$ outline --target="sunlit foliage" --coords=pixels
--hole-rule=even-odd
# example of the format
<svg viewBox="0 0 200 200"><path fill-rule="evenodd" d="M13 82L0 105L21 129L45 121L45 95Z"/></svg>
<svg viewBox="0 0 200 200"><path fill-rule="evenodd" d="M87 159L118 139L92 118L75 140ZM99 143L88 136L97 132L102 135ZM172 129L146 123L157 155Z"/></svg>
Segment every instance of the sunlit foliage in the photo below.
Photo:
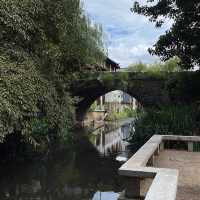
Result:
<svg viewBox="0 0 200 200"><path fill-rule="evenodd" d="M179 63L180 61L177 57L173 57L175 58L170 59L167 61L162 63L160 62L156 62L152 64L146 64L141 62L134 64L129 65L128 70L128 71L137 72L151 72L155 73L164 72L178 72L182 71Z"/></svg>
<svg viewBox="0 0 200 200"><path fill-rule="evenodd" d="M91 23L89 19L84 13L81 4L79 0L2 0L0 3L0 99L0 141L3 141L7 134L19 133L25 136L26 140L37 145L37 138L38 132L53 132L64 138L68 136L74 117L74 99L70 97L68 90L68 86L70 82L74 77L73 72L82 71L86 69L88 65L98 64L103 62L105 58L105 50L103 40L103 34L101 26ZM40 126L40 122L45 122L45 125Z"/></svg>

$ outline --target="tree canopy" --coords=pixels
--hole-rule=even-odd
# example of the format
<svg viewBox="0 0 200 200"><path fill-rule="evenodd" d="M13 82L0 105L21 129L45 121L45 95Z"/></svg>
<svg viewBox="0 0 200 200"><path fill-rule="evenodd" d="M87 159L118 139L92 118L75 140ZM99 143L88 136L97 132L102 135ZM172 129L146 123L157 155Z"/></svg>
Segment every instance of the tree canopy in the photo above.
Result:
<svg viewBox="0 0 200 200"><path fill-rule="evenodd" d="M165 61L172 57L177 56L180 58L183 69L190 69L200 65L200 5L199 0L189 0L191 1L181 0L147 0L145 4L141 4L136 1L132 9L131 8L132 12L143 15L148 17L151 22L155 22L157 27L161 27L167 18L167 20L171 19L173 23L172 27L163 35L159 39L153 48L149 49L149 52L153 55L157 55L161 57L161 59Z"/></svg>
<svg viewBox="0 0 200 200"><path fill-rule="evenodd" d="M0 29L2 30L0 34L0 52L6 52L11 58L21 62L25 57L30 56L36 60L42 68L46 68L46 71L56 72L60 72L72 70L80 70L85 68L85 64L103 62L105 54L103 40L103 35L101 26L96 24L91 24L89 18L84 14L79 0L60 0L56 1L50 0L2 0L0 4Z"/></svg>
<svg viewBox="0 0 200 200"><path fill-rule="evenodd" d="M79 0L2 0L0 3L0 98L1 103L0 108L0 141L3 141L8 134L19 133L25 136L28 141L34 141L35 135L39 129L43 134L44 130L40 130L40 122L45 122L48 130L53 130L64 136L67 134L72 123L74 108L74 100L70 95L68 91L68 85L73 76L72 72L85 70L88 65L97 64L103 62L105 58L105 50L103 40L103 34L101 26L91 23L89 19L83 11L82 6Z"/></svg>
<svg viewBox="0 0 200 200"><path fill-rule="evenodd" d="M180 60L176 57L172 58L167 61L162 63L163 62L156 62L152 64L146 64L141 62L132 64L128 66L128 71L139 72L151 72L155 73L164 72L177 72L181 71L181 68L179 64Z"/></svg>

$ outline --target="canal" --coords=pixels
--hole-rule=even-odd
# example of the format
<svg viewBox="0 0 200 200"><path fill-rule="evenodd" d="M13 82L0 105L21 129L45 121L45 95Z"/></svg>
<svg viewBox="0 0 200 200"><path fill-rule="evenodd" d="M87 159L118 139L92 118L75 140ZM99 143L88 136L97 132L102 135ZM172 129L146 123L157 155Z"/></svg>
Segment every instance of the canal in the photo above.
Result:
<svg viewBox="0 0 200 200"><path fill-rule="evenodd" d="M133 119L128 119L123 121L108 123L102 125L94 130L87 131L82 129L74 133L78 138L70 151L57 155L50 159L38 162L30 163L26 165L22 165L12 164L0 167L0 200L81 200L117 200L120 192L124 189L123 182L117 173L118 169L132 154L128 147L130 146L126 140L130 137L130 134L133 130L132 123Z"/></svg>

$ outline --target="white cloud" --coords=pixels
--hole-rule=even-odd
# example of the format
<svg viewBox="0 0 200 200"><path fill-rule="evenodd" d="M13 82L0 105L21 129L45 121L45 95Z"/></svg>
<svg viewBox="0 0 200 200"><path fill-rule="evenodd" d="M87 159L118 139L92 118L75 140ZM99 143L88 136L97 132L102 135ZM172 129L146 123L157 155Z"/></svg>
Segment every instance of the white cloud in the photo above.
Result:
<svg viewBox="0 0 200 200"><path fill-rule="evenodd" d="M156 57L151 57L147 51L147 49L155 43L159 36L165 32L165 30L169 28L171 24L170 22L162 28L158 29L155 28L154 24L150 23L146 17L138 15L131 13L130 9L133 4L133 0L82 0L84 3L84 8L89 15L92 19L94 21L103 25L103 28L107 36L108 40L108 52L110 57L121 64L121 66L125 67L130 64L136 62L140 61L148 63L159 59ZM144 0L139 1L144 2Z"/></svg>

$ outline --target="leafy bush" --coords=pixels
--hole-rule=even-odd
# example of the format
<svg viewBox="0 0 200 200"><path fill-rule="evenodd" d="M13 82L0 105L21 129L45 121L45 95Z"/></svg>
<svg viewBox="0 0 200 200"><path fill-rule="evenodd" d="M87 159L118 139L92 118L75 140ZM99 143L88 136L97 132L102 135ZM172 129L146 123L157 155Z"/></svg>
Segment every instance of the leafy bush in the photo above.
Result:
<svg viewBox="0 0 200 200"><path fill-rule="evenodd" d="M174 102L185 103L190 104L194 102L200 101L200 92L199 94L200 88L200 72L198 71L194 72L189 72L185 73L185 72L178 73L174 75L169 77L167 82L166 83L166 88L169 93L170 99Z"/></svg>
<svg viewBox="0 0 200 200"><path fill-rule="evenodd" d="M57 131L61 133L68 127L72 124L73 107L72 109L73 101L66 92L64 100L60 99L55 89L52 84L51 84L39 74L37 70L29 62L29 67L27 67L27 62L17 68L13 65L6 62L6 66L0 64L0 72L1 76L0 81L0 89L1 93L0 98L0 141L2 142L6 136L6 135L20 132L25 138L28 142L33 143L35 142L33 135L33 131L35 127L35 122L33 121L43 119L41 118L46 117L48 124L48 130L57 128ZM63 105L62 110L61 109L60 105ZM43 130L39 132L43 134Z"/></svg>
<svg viewBox="0 0 200 200"><path fill-rule="evenodd" d="M74 105L75 99L71 97L68 91L69 85L73 76L72 72L83 70L87 64L102 62L105 59L102 28L98 25L91 25L90 21L84 13L79 0L2 0L0 3L0 97L0 142L3 142L7 136L13 134L22 135L27 143L37 144L39 138L53 132L63 140L67 140L70 136L70 130L73 124L74 116Z"/></svg>
<svg viewBox="0 0 200 200"><path fill-rule="evenodd" d="M192 105L192 106L183 105L181 106L174 106L164 107L158 110L150 109L146 110L146 112L136 121L135 122L134 126L136 131L132 133L132 138L130 142L137 148L144 144L149 138L155 134L168 135L199 135L200 133L200 127L199 123L200 117L199 111L196 106Z"/></svg>

